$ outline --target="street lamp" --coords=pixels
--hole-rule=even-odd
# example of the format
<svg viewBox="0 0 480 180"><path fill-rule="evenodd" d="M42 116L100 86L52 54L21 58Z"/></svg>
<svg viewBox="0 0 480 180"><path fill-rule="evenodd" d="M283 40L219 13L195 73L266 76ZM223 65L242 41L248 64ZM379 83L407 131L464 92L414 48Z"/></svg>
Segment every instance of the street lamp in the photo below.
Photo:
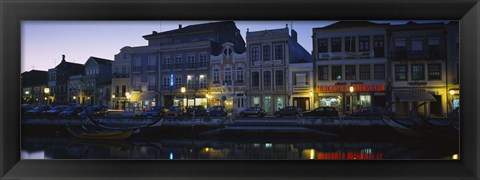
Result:
<svg viewBox="0 0 480 180"><path fill-rule="evenodd" d="M185 96L186 88L185 87L181 87L181 91L183 98L183 103L185 103ZM185 104L182 105L185 106ZM188 102L187 105L188 107Z"/></svg>
<svg viewBox="0 0 480 180"><path fill-rule="evenodd" d="M127 102L129 105L130 101L130 98L131 96L129 92L127 92L126 91L125 96L127 98Z"/></svg>
<svg viewBox="0 0 480 180"><path fill-rule="evenodd" d="M49 99L48 101L49 97L50 89L47 87L45 87L44 90L45 95L46 97L45 96L46 104L47 106L49 102L48 103Z"/></svg>
<svg viewBox="0 0 480 180"><path fill-rule="evenodd" d="M349 88L350 96L350 104L351 116L353 113L353 99L352 95L353 97L354 88L351 84Z"/></svg>

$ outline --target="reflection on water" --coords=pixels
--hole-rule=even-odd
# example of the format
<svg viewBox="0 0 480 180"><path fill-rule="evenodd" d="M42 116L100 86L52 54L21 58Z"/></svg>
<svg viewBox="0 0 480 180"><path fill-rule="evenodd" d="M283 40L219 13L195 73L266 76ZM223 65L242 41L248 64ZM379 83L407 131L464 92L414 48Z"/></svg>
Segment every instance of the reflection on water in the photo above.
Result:
<svg viewBox="0 0 480 180"><path fill-rule="evenodd" d="M192 159L280 159L297 160L302 159L307 160L311 159L320 160L371 160L394 159L458 159L458 147L454 143L413 141L399 142L358 142L354 141L322 140L240 140L231 141L227 140L176 138L149 140L125 140L105 141L83 140L65 137L24 137L22 141L21 159L161 159L165 160Z"/></svg>

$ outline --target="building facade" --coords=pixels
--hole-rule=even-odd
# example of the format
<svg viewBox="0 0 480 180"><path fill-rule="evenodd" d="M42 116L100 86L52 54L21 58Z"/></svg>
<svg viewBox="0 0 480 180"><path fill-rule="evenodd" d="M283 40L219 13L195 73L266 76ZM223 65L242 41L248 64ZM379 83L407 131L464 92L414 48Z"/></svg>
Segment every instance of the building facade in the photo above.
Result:
<svg viewBox="0 0 480 180"><path fill-rule="evenodd" d="M95 105L103 105L108 106L111 97L110 94L110 88L104 89L103 86L111 84L112 76L112 65L113 61L96 57L90 57L85 64L85 69L83 77L83 85L84 83L83 91L87 101L83 100L86 104ZM73 96L69 98L73 101Z"/></svg>
<svg viewBox="0 0 480 180"><path fill-rule="evenodd" d="M124 47L119 54L115 55L113 64L112 65L112 84L111 89L112 93L111 98L112 102L111 103L110 108L115 109L125 109L128 105L128 99L126 98L127 92L130 92L130 57L129 53L131 52L131 47Z"/></svg>
<svg viewBox="0 0 480 180"><path fill-rule="evenodd" d="M305 62L303 63L290 63L288 69L288 90L289 102L288 104L302 108L302 110L307 111L313 110L314 106L313 99L314 90L313 81L313 62Z"/></svg>
<svg viewBox="0 0 480 180"><path fill-rule="evenodd" d="M86 101L85 91L84 90L85 85L83 82L83 75L81 74L77 75L74 75L69 77L68 88L68 93L69 101L72 103L84 105Z"/></svg>
<svg viewBox="0 0 480 180"><path fill-rule="evenodd" d="M21 73L22 97L22 101L21 99L22 104L44 104L46 103L45 99L46 95L44 92L44 88L47 87L48 83L48 71L32 70L30 71Z"/></svg>
<svg viewBox="0 0 480 180"><path fill-rule="evenodd" d="M250 80L249 89L247 93L249 97L250 107L263 107L268 114L272 113L276 110L289 106L289 93L287 89L289 76L289 63L304 62L311 61L311 56L297 41L297 33L293 29L290 36L288 25L285 28L252 32L247 31L247 55L250 66L249 68Z"/></svg>
<svg viewBox="0 0 480 180"><path fill-rule="evenodd" d="M397 115L407 115L413 110L418 110L419 113L428 117L433 116L445 116L447 111L447 99L448 95L447 78L447 36L447 32L444 23L437 23L419 24L412 22L399 25L391 25L388 31L390 52L390 56L392 89L392 102L395 102L393 109Z"/></svg>
<svg viewBox="0 0 480 180"><path fill-rule="evenodd" d="M216 56L212 55L210 58L210 73L209 90L208 104L211 106L224 106L235 115L242 111L247 107L247 99L245 94L248 87L248 80L247 73L248 63L245 51L235 51L233 43L227 42L222 45L222 53ZM187 83L187 88L191 84ZM187 81L188 83L189 76L187 76Z"/></svg>
<svg viewBox="0 0 480 180"><path fill-rule="evenodd" d="M84 65L68 62L65 59L65 55L62 55L62 61L54 68L49 69L48 72L49 79L48 86L50 91L47 95L47 104L66 104L70 102L68 94L69 77L75 75L84 74Z"/></svg>
<svg viewBox="0 0 480 180"><path fill-rule="evenodd" d="M387 36L386 29L389 24L381 24L365 21L341 21L325 27L313 29L313 43L315 80L313 81L315 86L314 97L314 107L333 107L342 113L350 113L365 107L370 107L375 106L386 107L388 92L387 74L388 70L387 59Z"/></svg>
<svg viewBox="0 0 480 180"><path fill-rule="evenodd" d="M447 67L446 72L447 80L446 85L447 83L447 89L448 93L447 98L447 111L449 112L457 108L459 108L460 104L460 90L459 86L460 82L459 47L459 21L451 21L446 24L447 32L447 63L446 61Z"/></svg>

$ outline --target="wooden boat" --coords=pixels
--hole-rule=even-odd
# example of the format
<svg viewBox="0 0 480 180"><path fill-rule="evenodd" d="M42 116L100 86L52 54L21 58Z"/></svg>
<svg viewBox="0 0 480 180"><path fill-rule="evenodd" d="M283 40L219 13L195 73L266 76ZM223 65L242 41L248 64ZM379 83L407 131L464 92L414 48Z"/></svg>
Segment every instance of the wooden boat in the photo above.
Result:
<svg viewBox="0 0 480 180"><path fill-rule="evenodd" d="M87 127L83 125L81 126L75 126L67 125L67 129L69 133L73 135L75 137L82 139L108 140L125 139L126 139L132 136L133 132L133 129L123 130L113 130L101 129L97 127Z"/></svg>

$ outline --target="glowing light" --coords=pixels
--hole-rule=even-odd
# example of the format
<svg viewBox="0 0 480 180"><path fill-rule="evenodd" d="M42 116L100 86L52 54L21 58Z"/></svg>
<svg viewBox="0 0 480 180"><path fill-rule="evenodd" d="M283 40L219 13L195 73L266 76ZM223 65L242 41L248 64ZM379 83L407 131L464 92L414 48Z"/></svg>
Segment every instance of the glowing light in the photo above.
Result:
<svg viewBox="0 0 480 180"><path fill-rule="evenodd" d="M450 89L449 94L453 96L455 94L455 90L451 90Z"/></svg>
<svg viewBox="0 0 480 180"><path fill-rule="evenodd" d="M174 155L173 157L173 152L170 152L169 157L170 160L174 160L173 159Z"/></svg>
<svg viewBox="0 0 480 180"><path fill-rule="evenodd" d="M354 92L354 87L351 85L349 88L349 92L352 93Z"/></svg>
<svg viewBox="0 0 480 180"><path fill-rule="evenodd" d="M186 92L186 88L185 87L181 87L181 93L185 93Z"/></svg>
<svg viewBox="0 0 480 180"><path fill-rule="evenodd" d="M49 94L50 93L50 89L46 87L45 89L44 87L44 92L45 94Z"/></svg>
<svg viewBox="0 0 480 180"><path fill-rule="evenodd" d="M115 98L115 95L112 95L112 98Z"/></svg>
<svg viewBox="0 0 480 180"><path fill-rule="evenodd" d="M73 96L74 101L76 98L76 96Z"/></svg>
<svg viewBox="0 0 480 180"><path fill-rule="evenodd" d="M265 146L267 148L271 148L272 147L272 143L266 143Z"/></svg>
<svg viewBox="0 0 480 180"><path fill-rule="evenodd" d="M205 152L209 152L210 150L211 149L207 147L206 149L205 147Z"/></svg>
<svg viewBox="0 0 480 180"><path fill-rule="evenodd" d="M458 154L454 154L453 156L452 154L452 159L457 160L459 159L459 155Z"/></svg>
<svg viewBox="0 0 480 180"><path fill-rule="evenodd" d="M199 76L200 78L201 79L205 78L205 75L201 75Z"/></svg>
<svg viewBox="0 0 480 180"><path fill-rule="evenodd" d="M310 159L314 159L315 151L316 150L312 149L310 151Z"/></svg>
<svg viewBox="0 0 480 180"><path fill-rule="evenodd" d="M24 93L28 95L28 94L31 92L27 91Z"/></svg>

